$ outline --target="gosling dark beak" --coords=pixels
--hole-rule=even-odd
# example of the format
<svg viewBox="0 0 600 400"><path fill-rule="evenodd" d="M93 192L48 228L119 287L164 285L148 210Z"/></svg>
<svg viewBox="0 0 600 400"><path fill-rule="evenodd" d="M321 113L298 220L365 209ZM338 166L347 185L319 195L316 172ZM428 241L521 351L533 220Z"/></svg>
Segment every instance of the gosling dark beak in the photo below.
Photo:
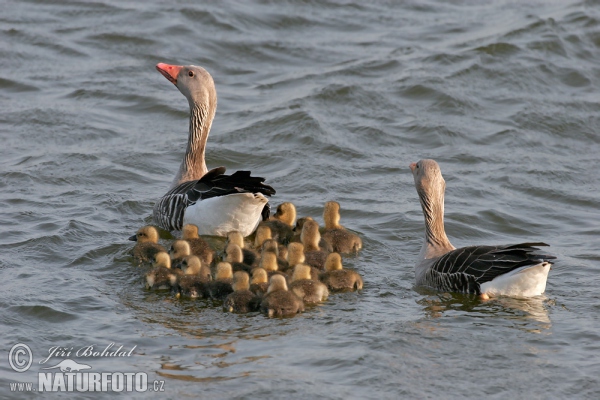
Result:
<svg viewBox="0 0 600 400"><path fill-rule="evenodd" d="M127 239L130 241L137 241L137 236L135 235L132 236Z"/></svg>

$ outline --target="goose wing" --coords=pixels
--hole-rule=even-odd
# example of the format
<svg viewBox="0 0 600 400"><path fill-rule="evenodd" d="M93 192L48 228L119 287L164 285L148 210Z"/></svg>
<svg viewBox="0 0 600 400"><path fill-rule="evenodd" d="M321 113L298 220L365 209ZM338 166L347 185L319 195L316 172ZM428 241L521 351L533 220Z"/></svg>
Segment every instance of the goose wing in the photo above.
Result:
<svg viewBox="0 0 600 400"><path fill-rule="evenodd" d="M456 249L445 254L435 261L427 272L426 281L434 286L450 291L455 291L474 294L480 294L480 285L506 273L522 267L535 265L555 258L556 257L535 253L539 249L535 246L549 246L544 243L522 243L498 246L472 246Z"/></svg>
<svg viewBox="0 0 600 400"><path fill-rule="evenodd" d="M184 212L186 208L201 200L238 193L261 193L269 197L277 192L271 186L264 184L265 177L252 177L250 171L237 171L231 175L225 175L226 167L218 167L209 171L199 180L183 182L166 193L154 206L153 214L155 222L162 228L170 231L182 229ZM265 214L267 218L270 208L267 202L266 211L263 209L263 219Z"/></svg>

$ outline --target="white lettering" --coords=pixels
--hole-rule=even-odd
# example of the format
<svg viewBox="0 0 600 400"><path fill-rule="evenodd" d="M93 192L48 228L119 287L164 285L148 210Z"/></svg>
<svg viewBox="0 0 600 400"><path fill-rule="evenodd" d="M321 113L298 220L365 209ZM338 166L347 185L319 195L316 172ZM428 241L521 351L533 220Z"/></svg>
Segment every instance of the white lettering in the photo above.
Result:
<svg viewBox="0 0 600 400"><path fill-rule="evenodd" d="M136 373L135 376L135 390L139 392L145 392L147 389L147 374L145 373Z"/></svg>
<svg viewBox="0 0 600 400"><path fill-rule="evenodd" d="M56 373L55 376L52 388L52 391L65 391L66 387L64 379L64 375L61 373Z"/></svg>
<svg viewBox="0 0 600 400"><path fill-rule="evenodd" d="M122 373L116 372L118 373L113 373L111 377L111 383L112 391L117 392L122 392L124 389L124 378Z"/></svg>
<svg viewBox="0 0 600 400"><path fill-rule="evenodd" d="M52 389L52 373L39 373L38 376L38 390L39 392L46 391L51 391Z"/></svg>
<svg viewBox="0 0 600 400"><path fill-rule="evenodd" d="M89 373L89 379L88 390L91 391L101 391L101 383L100 381L101 377L100 373ZM92 387L93 384L93 389Z"/></svg>

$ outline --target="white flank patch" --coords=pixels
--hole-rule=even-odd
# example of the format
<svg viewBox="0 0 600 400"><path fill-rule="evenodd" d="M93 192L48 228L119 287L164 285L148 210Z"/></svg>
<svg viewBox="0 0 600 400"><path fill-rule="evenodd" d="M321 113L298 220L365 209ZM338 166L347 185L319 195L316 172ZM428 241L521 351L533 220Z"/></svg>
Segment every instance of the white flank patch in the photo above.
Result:
<svg viewBox="0 0 600 400"><path fill-rule="evenodd" d="M226 236L229 231L238 230L245 237L251 234L256 228L261 220L261 213L268 200L265 196L259 193L255 194L249 193L239 193L216 197L200 201L186 209L183 221L184 224L193 224L199 227L199 235Z"/></svg>
<svg viewBox="0 0 600 400"><path fill-rule="evenodd" d="M481 284L481 292L487 294L491 297L497 296L530 297L540 295L545 291L546 283L551 264L546 262L535 265L521 268L499 276L488 282Z"/></svg>

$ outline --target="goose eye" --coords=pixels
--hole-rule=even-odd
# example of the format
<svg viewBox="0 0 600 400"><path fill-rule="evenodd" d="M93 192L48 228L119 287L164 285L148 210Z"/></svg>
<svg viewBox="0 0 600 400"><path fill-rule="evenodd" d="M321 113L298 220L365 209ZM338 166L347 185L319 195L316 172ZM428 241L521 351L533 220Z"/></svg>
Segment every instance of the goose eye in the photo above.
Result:
<svg viewBox="0 0 600 400"><path fill-rule="evenodd" d="M190 70L188 73L189 76L192 77L194 76L194 72Z"/></svg>

